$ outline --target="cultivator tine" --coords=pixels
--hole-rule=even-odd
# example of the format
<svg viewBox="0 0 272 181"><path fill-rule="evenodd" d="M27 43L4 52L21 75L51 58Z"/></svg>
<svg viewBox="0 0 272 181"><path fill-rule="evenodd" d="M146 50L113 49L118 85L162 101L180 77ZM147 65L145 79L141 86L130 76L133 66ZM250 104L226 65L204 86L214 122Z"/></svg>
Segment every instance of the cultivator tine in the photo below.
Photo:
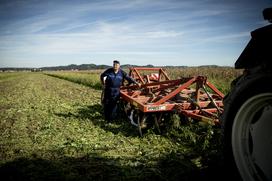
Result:
<svg viewBox="0 0 272 181"><path fill-rule="evenodd" d="M155 125L155 126L157 130L159 133L160 135L161 131L160 128L159 123L162 117L162 113L160 113L159 118L159 120L155 114L155 121L154 119Z"/></svg>
<svg viewBox="0 0 272 181"><path fill-rule="evenodd" d="M210 95L208 91L206 90L205 85L202 85L202 87L205 92L210 100L217 110L219 114L220 113L221 114L222 113L218 106L217 105L214 101L214 100Z"/></svg>
<svg viewBox="0 0 272 181"><path fill-rule="evenodd" d="M130 116L127 117L129 118L131 122L129 122L133 125L138 127L138 123L135 123L133 119L134 113L135 110L131 110L131 112Z"/></svg>
<svg viewBox="0 0 272 181"><path fill-rule="evenodd" d="M139 116L137 120L138 125L138 129L140 137L142 137L142 130L140 121Z"/></svg>

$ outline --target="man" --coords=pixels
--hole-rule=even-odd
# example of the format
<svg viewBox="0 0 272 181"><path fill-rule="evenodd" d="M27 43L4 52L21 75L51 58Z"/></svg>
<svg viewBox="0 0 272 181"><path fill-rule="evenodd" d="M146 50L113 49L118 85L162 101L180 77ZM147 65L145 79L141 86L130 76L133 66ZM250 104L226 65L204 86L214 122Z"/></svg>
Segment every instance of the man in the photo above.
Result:
<svg viewBox="0 0 272 181"><path fill-rule="evenodd" d="M140 84L136 82L133 78L129 77L124 71L120 69L120 62L114 59L113 63L113 67L108 69L105 71L100 75L100 79L104 89L104 97L103 101L104 105L104 110L105 120L109 121L113 121L116 118L117 114L118 103L120 96L120 87L123 83L124 79L131 83L138 84L136 85L140 86Z"/></svg>

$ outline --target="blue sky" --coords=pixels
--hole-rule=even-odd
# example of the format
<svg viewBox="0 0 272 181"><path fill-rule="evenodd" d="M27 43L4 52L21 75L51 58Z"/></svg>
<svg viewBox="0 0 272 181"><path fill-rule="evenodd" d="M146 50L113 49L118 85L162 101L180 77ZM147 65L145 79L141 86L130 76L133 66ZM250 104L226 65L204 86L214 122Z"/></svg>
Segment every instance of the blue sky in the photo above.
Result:
<svg viewBox="0 0 272 181"><path fill-rule="evenodd" d="M45 1L39 0L0 0L0 67L37 67L76 64L86 64L91 63L112 65L112 60L117 59L123 64L134 64L141 65L152 64L157 66L166 65L184 65L189 66L212 65L232 66L251 37L249 32L268 23L263 20L262 9L272 6L272 0L142 0L49 0Z"/></svg>

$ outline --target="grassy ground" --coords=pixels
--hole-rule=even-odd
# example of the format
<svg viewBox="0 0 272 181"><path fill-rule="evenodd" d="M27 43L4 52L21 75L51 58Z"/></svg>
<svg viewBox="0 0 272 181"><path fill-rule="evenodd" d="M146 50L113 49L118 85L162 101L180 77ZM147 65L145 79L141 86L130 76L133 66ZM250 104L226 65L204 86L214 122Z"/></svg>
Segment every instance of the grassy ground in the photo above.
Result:
<svg viewBox="0 0 272 181"><path fill-rule="evenodd" d="M154 180L180 180L205 179L214 179L214 170L220 171L220 146L219 142L220 130L207 125L197 124L184 125L179 128L173 128L161 135L156 134L155 130L150 129L143 137L139 137L136 128L129 124L127 119L123 117L113 123L104 122L102 108L100 104L100 90L95 86L86 86L40 73L1 73L0 78L0 168L1 178L8 180Z"/></svg>

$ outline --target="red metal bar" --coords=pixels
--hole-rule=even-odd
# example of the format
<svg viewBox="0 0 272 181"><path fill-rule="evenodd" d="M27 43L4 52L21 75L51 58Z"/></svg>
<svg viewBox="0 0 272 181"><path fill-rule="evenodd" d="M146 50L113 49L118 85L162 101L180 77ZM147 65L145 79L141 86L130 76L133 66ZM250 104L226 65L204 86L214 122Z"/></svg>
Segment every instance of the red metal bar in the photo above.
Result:
<svg viewBox="0 0 272 181"><path fill-rule="evenodd" d="M136 70L138 69L133 69L133 70L136 74L142 83L143 85L145 83L142 77L138 71Z"/></svg>
<svg viewBox="0 0 272 181"><path fill-rule="evenodd" d="M192 103L190 102L186 102L182 103L176 103L177 107L180 107L180 110L186 110L191 109L192 105ZM212 102L210 101L201 101L197 104L201 107L199 108L205 108ZM216 104L220 107L224 106L223 105L222 101L215 101Z"/></svg>
<svg viewBox="0 0 272 181"><path fill-rule="evenodd" d="M166 80L170 80L170 79L166 72L162 69L160 69L160 70L164 76L165 76Z"/></svg>
<svg viewBox="0 0 272 181"><path fill-rule="evenodd" d="M144 111L144 106L141 102L137 101L138 100L126 94L121 92L122 98L123 99L128 102L130 103L141 110L143 113Z"/></svg>
<svg viewBox="0 0 272 181"><path fill-rule="evenodd" d="M141 67L138 67L134 68L130 68L130 76L134 77L132 76L135 75L131 73L134 72L136 73L138 78L140 79L142 83L144 83L143 79L143 75L142 77L139 71L158 71L159 77L158 81L160 81L163 74L163 76L164 76L166 80L170 80L170 79L166 72L161 68L149 68Z"/></svg>
<svg viewBox="0 0 272 181"><path fill-rule="evenodd" d="M184 89L190 86L196 79L194 76L193 78L180 86L172 92L170 93L166 96L165 96L155 103L153 104L159 105L157 104L161 104L170 99L180 92Z"/></svg>
<svg viewBox="0 0 272 181"><path fill-rule="evenodd" d="M208 86L210 88L217 94L222 98L224 98L224 94L217 89L214 85L207 81L206 83Z"/></svg>
<svg viewBox="0 0 272 181"><path fill-rule="evenodd" d="M147 80L147 83L150 83L150 80L148 75L146 76Z"/></svg>
<svg viewBox="0 0 272 181"><path fill-rule="evenodd" d="M185 78L181 79L177 79L180 81L173 82L175 81L167 83L166 85L163 84L159 87L161 88L156 89L155 92L158 91L164 90L178 85L185 82L189 81L191 78ZM160 83L164 83L169 81L163 81Z"/></svg>
<svg viewBox="0 0 272 181"><path fill-rule="evenodd" d="M200 95L200 90L201 86L199 82L196 83L196 88L195 93L196 91L195 98L197 105L199 103Z"/></svg>
<svg viewBox="0 0 272 181"><path fill-rule="evenodd" d="M184 110L182 111L181 112L181 113L188 117L190 117L197 120L209 123L219 124L219 120L218 119L214 119L204 116L203 116L199 114L199 109L198 111L194 111Z"/></svg>
<svg viewBox="0 0 272 181"><path fill-rule="evenodd" d="M134 68L130 68L130 70L144 70L149 71L153 70L158 71L162 69L163 68L156 68L142 67L132 67Z"/></svg>
<svg viewBox="0 0 272 181"><path fill-rule="evenodd" d="M178 79L176 80L170 80L158 82L155 82L143 84L142 83L141 88L145 88L150 87L170 84L174 84L177 85L185 81L183 80L185 79ZM129 86L122 86L121 89L134 89L139 87L136 85L131 85Z"/></svg>

